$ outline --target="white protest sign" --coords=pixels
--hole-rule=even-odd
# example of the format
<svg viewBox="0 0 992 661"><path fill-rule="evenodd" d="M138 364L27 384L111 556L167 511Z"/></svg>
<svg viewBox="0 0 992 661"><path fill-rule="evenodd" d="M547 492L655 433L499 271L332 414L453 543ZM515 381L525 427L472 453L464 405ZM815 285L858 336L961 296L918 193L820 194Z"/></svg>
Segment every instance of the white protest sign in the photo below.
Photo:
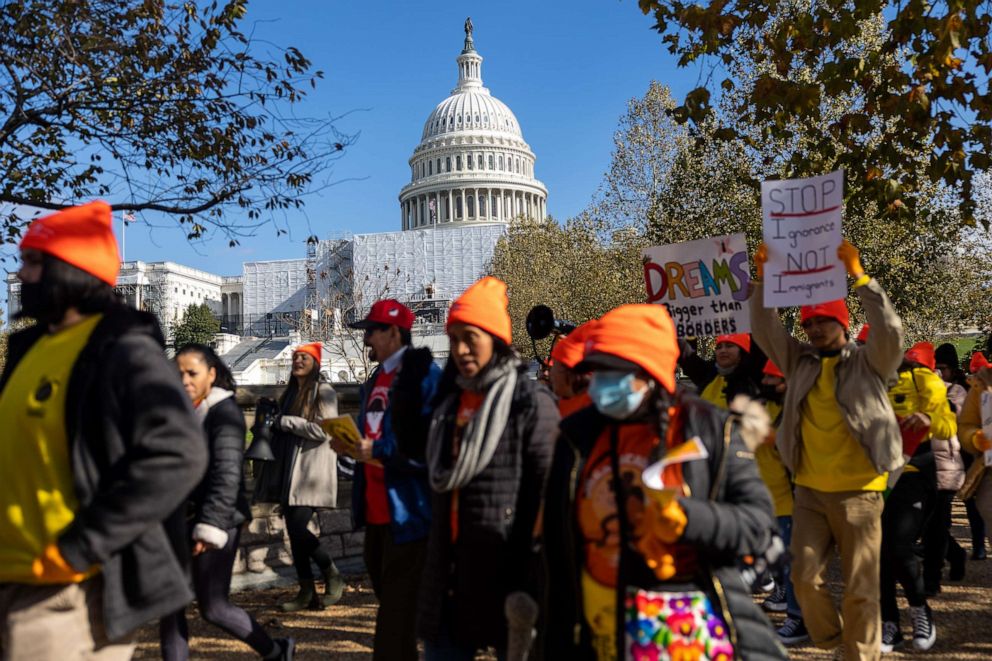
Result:
<svg viewBox="0 0 992 661"><path fill-rule="evenodd" d="M807 179L768 181L762 183L763 238L768 251L768 260L764 267L764 306L769 307L811 305L845 298L847 291L846 269L837 256L837 249L842 240L843 170Z"/></svg>
<svg viewBox="0 0 992 661"><path fill-rule="evenodd" d="M985 438L992 438L992 394L986 390L981 393L980 404L980 410L982 431ZM992 450L984 451L984 464L987 466L992 466Z"/></svg>
<svg viewBox="0 0 992 661"><path fill-rule="evenodd" d="M714 336L724 334L745 333L750 331L749 309L746 303L750 275L745 234L740 233L682 243L648 248L643 251L644 274L649 302L664 305L673 319L678 336Z"/></svg>

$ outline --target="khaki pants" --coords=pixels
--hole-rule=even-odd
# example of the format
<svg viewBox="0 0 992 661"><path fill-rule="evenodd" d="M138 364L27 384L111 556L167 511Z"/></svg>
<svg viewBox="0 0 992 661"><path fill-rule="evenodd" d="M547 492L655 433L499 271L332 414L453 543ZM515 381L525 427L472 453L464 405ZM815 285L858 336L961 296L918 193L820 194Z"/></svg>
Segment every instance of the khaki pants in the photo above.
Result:
<svg viewBox="0 0 992 661"><path fill-rule="evenodd" d="M125 661L131 659L135 646L132 642L112 644L106 639L102 613L102 580L98 577L79 584L48 586L17 584L0 584L0 660L5 661Z"/></svg>
<svg viewBox="0 0 992 661"><path fill-rule="evenodd" d="M881 517L884 502L881 492L824 492L797 485L791 551L793 555L792 580L806 626L814 643L821 648L831 649L843 644L844 659L878 660L880 656L881 628L879 578L880 569ZM825 572L834 544L839 550L844 586L841 617L837 610L825 581Z"/></svg>

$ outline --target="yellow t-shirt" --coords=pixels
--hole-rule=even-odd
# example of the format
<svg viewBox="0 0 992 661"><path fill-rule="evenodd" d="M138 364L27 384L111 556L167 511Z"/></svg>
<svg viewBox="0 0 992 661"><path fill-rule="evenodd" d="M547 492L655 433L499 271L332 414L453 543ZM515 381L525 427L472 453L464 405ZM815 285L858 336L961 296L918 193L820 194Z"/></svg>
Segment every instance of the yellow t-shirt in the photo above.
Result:
<svg viewBox="0 0 992 661"><path fill-rule="evenodd" d="M857 491L883 491L886 487L888 473L878 474L868 456L858 441L852 436L836 399L836 382L835 371L839 356L821 358L821 372L816 382L801 405L801 448L799 465L795 478L795 484L826 492Z"/></svg>
<svg viewBox="0 0 992 661"><path fill-rule="evenodd" d="M700 395L701 399L711 403L720 408L724 409L728 409L728 404L724 390L727 384L726 379L721 375L717 375L704 389Z"/></svg>
<svg viewBox="0 0 992 661"><path fill-rule="evenodd" d="M0 508L0 582L37 583L31 571L33 561L73 520L78 507L65 427L66 392L71 370L102 315L95 315L58 333L41 337L20 361L0 395Z"/></svg>

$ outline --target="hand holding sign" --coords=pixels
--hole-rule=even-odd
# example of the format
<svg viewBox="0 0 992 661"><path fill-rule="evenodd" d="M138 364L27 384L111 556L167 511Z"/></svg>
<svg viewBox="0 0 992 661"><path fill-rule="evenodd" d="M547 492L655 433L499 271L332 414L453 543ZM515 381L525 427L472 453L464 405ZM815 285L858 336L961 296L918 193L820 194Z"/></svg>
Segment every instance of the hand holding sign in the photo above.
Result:
<svg viewBox="0 0 992 661"><path fill-rule="evenodd" d="M850 277L857 279L864 275L864 269L860 260L860 253L858 249L845 239L841 243L837 250L838 257L844 264Z"/></svg>

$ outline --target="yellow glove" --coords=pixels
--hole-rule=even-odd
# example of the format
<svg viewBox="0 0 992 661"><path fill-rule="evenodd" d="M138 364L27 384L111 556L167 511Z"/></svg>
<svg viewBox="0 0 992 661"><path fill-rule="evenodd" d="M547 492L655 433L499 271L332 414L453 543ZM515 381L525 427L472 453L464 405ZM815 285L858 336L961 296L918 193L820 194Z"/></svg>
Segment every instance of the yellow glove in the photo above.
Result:
<svg viewBox="0 0 992 661"><path fill-rule="evenodd" d="M646 535L639 538L636 544L636 549L644 558L646 563L652 570L660 581L668 580L675 575L675 565L670 546L657 538L650 535Z"/></svg>
<svg viewBox="0 0 992 661"><path fill-rule="evenodd" d="M973 442L976 448L981 451L984 452L992 449L992 441L985 436L982 430L979 430L975 433Z"/></svg>
<svg viewBox="0 0 992 661"><path fill-rule="evenodd" d="M62 556L56 544L52 543L45 548L41 556L35 559L32 564L32 574L40 581L44 583L60 584L65 583L78 583L86 577L86 572L76 572Z"/></svg>
<svg viewBox="0 0 992 661"><path fill-rule="evenodd" d="M857 280L864 275L864 269L860 260L860 253L858 249L845 239L844 239L838 248L837 253L838 257L844 264L849 275Z"/></svg>
<svg viewBox="0 0 992 661"><path fill-rule="evenodd" d="M766 243L762 242L758 245L753 258L756 270L756 275L758 280L762 280L764 275L763 268L768 259L768 252Z"/></svg>

